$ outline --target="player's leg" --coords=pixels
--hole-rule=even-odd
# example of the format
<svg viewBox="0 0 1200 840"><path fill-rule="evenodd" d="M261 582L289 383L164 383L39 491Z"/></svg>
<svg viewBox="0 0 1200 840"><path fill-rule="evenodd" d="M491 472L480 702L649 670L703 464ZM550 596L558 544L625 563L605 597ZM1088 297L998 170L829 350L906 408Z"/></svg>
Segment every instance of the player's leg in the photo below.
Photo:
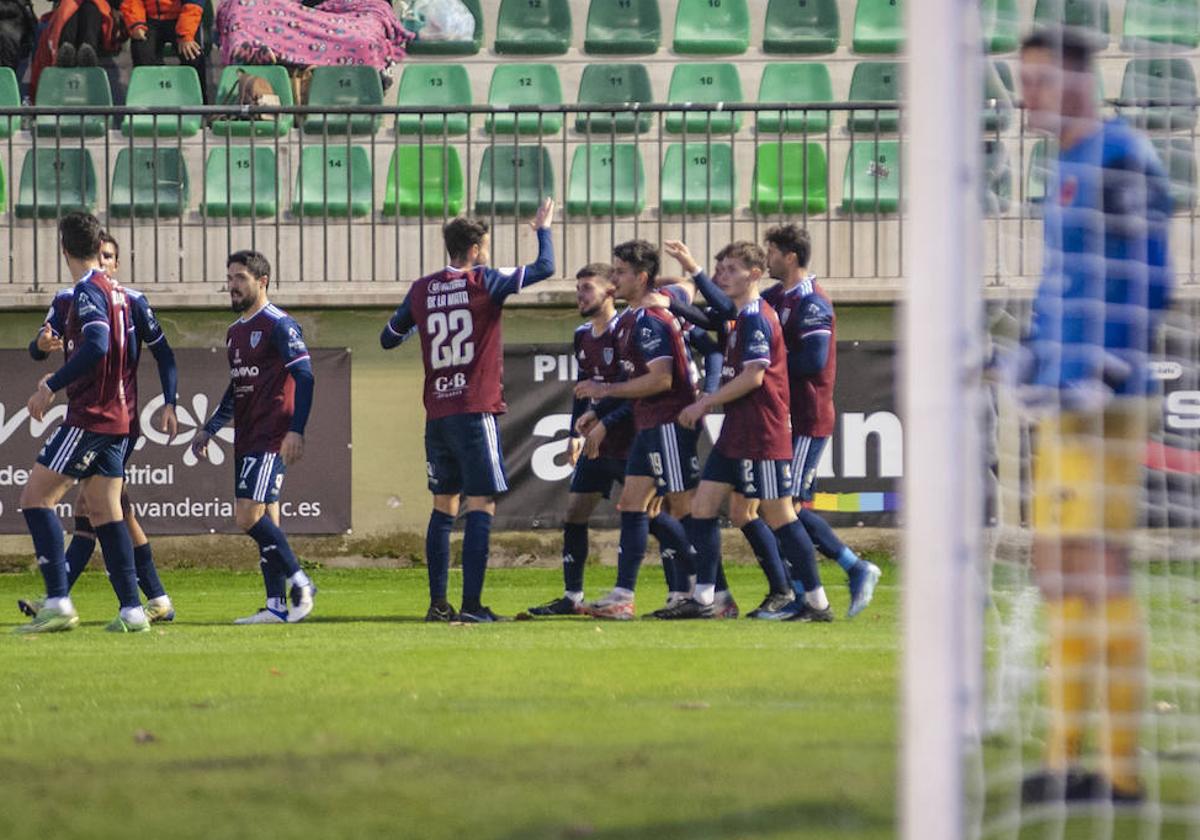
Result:
<svg viewBox="0 0 1200 840"><path fill-rule="evenodd" d="M106 628L110 632L144 632L149 630L149 622L142 606L138 589L131 538L121 509L121 494L124 481L124 456L128 441L124 436L99 451L95 460L95 473L83 479L82 486L90 519L100 545L110 583L118 599L120 607L118 615Z"/></svg>
<svg viewBox="0 0 1200 840"><path fill-rule="evenodd" d="M648 512L650 532L660 544L668 590L666 607L690 597L695 581L696 552L687 534L687 522L691 512L691 502L692 490L681 493L667 493L654 499Z"/></svg>
<svg viewBox="0 0 1200 840"><path fill-rule="evenodd" d="M173 605L162 583L153 559L153 553L149 539L142 528L125 487L122 491L121 502L125 522L131 537L137 581L146 599L145 610L150 623L174 621L175 615Z"/></svg>
<svg viewBox="0 0 1200 840"><path fill-rule="evenodd" d="M430 603L425 618L426 622L446 622L457 619L457 613L447 599L450 558L450 533L458 513L462 483L461 473L450 442L455 430L448 428L455 418L443 418L427 421L425 434L426 466L429 489L432 495L432 507L426 533L425 550Z"/></svg>
<svg viewBox="0 0 1200 840"><path fill-rule="evenodd" d="M85 569L95 549L95 535L87 515L86 505L82 489L76 491L72 511L74 523L71 542L67 545L64 553L67 572L67 584L68 592L73 589L75 583ZM18 599L17 605L20 612L30 618L35 617L37 613L45 604L45 597Z"/></svg>
<svg viewBox="0 0 1200 840"><path fill-rule="evenodd" d="M508 485L497 421L495 415L484 413L457 417L463 429L455 438L455 453L463 479L463 490L466 497L466 511L462 552L463 584L462 607L459 614L460 620L471 622L492 622L500 619L481 602L490 550L490 535L496 508L496 496L508 491Z"/></svg>
<svg viewBox="0 0 1200 840"><path fill-rule="evenodd" d="M584 570L589 550L588 523L591 515L602 496L607 496L607 492L587 489L594 486L590 478L580 478L595 469L596 459L582 458L577 464L575 470L564 516L562 557L564 585L563 596L530 608L528 612L535 616L576 615L584 594Z"/></svg>
<svg viewBox="0 0 1200 840"><path fill-rule="evenodd" d="M638 574L646 552L649 535L649 507L656 494L655 480L646 461L644 449L640 449L635 438L634 448L631 452L623 487L617 505L620 515L620 525L616 581L613 589L599 600L586 604L584 611L595 618L626 620L636 617L634 596Z"/></svg>
<svg viewBox="0 0 1200 840"><path fill-rule="evenodd" d="M54 507L74 481L72 477L49 468L43 461L57 462L60 454L71 447L70 439L79 431L64 426L55 432L43 447L20 497L20 506L32 539L35 554L45 585L45 597L30 623L18 627L16 632L51 632L70 629L78 624L78 616L70 599L61 525Z"/></svg>
<svg viewBox="0 0 1200 840"><path fill-rule="evenodd" d="M790 613L785 620L810 621L831 621L832 617L828 600L821 581L814 547L805 529L796 516L792 498L794 493L792 465L785 460L750 461L756 491L760 497L759 514L774 534L784 559L789 568L796 594L796 600L787 608ZM747 488L747 495L754 494Z"/></svg>
<svg viewBox="0 0 1200 840"><path fill-rule="evenodd" d="M752 550L769 586L768 594L759 606L747 614L748 619L764 617L763 613L771 614L779 611L794 599L788 573L780 554L777 540L768 525L758 516L759 500L735 491L731 497L729 505L731 522L741 530Z"/></svg>
<svg viewBox="0 0 1200 840"><path fill-rule="evenodd" d="M689 540L695 551L696 582L691 597L675 605L655 612L653 616L666 620L712 618L715 612L714 603L716 597L717 573L720 562L721 542L718 517L721 506L733 487L720 468L725 460L714 450L706 464L703 478L691 498L691 514L686 521Z"/></svg>

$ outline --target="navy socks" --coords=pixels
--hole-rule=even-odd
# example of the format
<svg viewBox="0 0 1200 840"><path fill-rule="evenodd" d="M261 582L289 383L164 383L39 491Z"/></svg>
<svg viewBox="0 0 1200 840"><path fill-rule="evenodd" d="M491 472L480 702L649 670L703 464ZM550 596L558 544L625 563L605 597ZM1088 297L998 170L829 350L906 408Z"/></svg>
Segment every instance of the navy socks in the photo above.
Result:
<svg viewBox="0 0 1200 840"><path fill-rule="evenodd" d="M246 532L259 546L261 556L270 558L278 564L287 577L301 571L300 565L292 551L285 535L279 527L274 524L268 515L264 514L257 523Z"/></svg>
<svg viewBox="0 0 1200 840"><path fill-rule="evenodd" d="M589 548L589 529L586 523L568 523L563 524L563 549L562 553L564 588L566 592L582 592L584 587L584 570Z"/></svg>
<svg viewBox="0 0 1200 840"><path fill-rule="evenodd" d="M127 526L123 520L94 527L101 547L110 582L122 608L138 608L141 604L135 568L132 543Z"/></svg>
<svg viewBox="0 0 1200 840"><path fill-rule="evenodd" d="M45 582L47 598L67 597L69 590L66 564L64 554L62 529L55 511L50 508L27 508L22 511L31 536L39 568Z"/></svg>
<svg viewBox="0 0 1200 840"><path fill-rule="evenodd" d="M462 609L468 612L480 609L490 545L490 534L493 518L491 514L484 511L471 511L466 514L465 529L462 551L463 584Z"/></svg>
<svg viewBox="0 0 1200 840"><path fill-rule="evenodd" d="M648 515L644 512L627 512L621 512L621 519L616 587L633 591L636 587L639 570L644 557L648 540L649 528Z"/></svg>
<svg viewBox="0 0 1200 840"><path fill-rule="evenodd" d="M772 594L785 594L791 591L790 582L779 553L777 540L767 524L762 519L756 518L745 525L741 529L752 549L768 581Z"/></svg>
<svg viewBox="0 0 1200 840"><path fill-rule="evenodd" d="M666 512L661 512L648 522L650 532L662 546L662 556L664 572L669 590L676 592L686 592L689 588L687 579L690 565L689 559L692 552L692 548L683 524Z"/></svg>
<svg viewBox="0 0 1200 840"><path fill-rule="evenodd" d="M814 548L806 530L798 519L778 529L774 533L790 568L792 578L800 582L807 593L820 587L821 585Z"/></svg>
<svg viewBox="0 0 1200 840"><path fill-rule="evenodd" d="M430 595L431 601L440 603L446 600L450 559L450 533L455 518L435 509L431 513L427 529L425 549Z"/></svg>
<svg viewBox="0 0 1200 840"><path fill-rule="evenodd" d="M150 542L133 548L133 556L138 584L146 598L150 600L164 596L166 593L155 567Z"/></svg>
<svg viewBox="0 0 1200 840"><path fill-rule="evenodd" d="M96 541L94 537L83 536L76 532L67 548L65 554L68 579L68 589L73 588L75 583L86 568L94 552L96 545Z"/></svg>
<svg viewBox="0 0 1200 840"><path fill-rule="evenodd" d="M721 548L719 525L717 518L703 518L689 517L689 527L688 531L691 543L696 552L695 571L698 585L709 585L717 583L720 568Z"/></svg>

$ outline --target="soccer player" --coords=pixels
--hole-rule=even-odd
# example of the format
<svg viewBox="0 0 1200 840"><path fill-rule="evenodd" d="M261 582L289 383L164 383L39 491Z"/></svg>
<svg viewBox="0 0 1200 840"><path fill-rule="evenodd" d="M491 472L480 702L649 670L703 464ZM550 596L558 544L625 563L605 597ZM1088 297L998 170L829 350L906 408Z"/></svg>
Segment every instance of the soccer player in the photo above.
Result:
<svg viewBox="0 0 1200 840"><path fill-rule="evenodd" d="M450 265L416 281L381 333L380 342L385 350L398 346L414 332L419 335L425 372L424 402L427 415L425 442L429 488L434 500L427 531L426 550L431 602L426 621L494 622L500 619L482 601L496 496L508 490L496 416L504 412L501 318L505 300L526 286L551 277L555 269L551 229L554 201L546 198L531 224L539 241L536 261L508 272L489 267L490 233L485 222L460 216L448 222L442 231ZM458 512L460 495L465 495L467 512L462 552L463 584L461 610L456 614L447 601L450 529Z"/></svg>
<svg viewBox="0 0 1200 840"><path fill-rule="evenodd" d="M563 552L564 596L528 610L534 616L573 615L582 612L584 568L589 548L588 521L601 497L608 498L614 482L623 482L626 460L633 435L632 404L625 400L613 399L598 401L576 398L573 403L568 451L569 462L574 466L563 531ZM616 382L622 378L620 363L616 356L615 337L618 316L615 310L615 288L612 265L593 263L581 268L576 276L577 303L580 314L587 319L573 334L573 351L580 381ZM597 455L584 454L585 443Z"/></svg>
<svg viewBox="0 0 1200 840"><path fill-rule="evenodd" d="M1050 723L1042 771L1025 778L1021 793L1025 802L1105 799L1120 803L1140 801L1143 794L1138 763L1139 734L1146 678L1145 625L1135 598L1130 561L1130 535L1137 522L1148 417L1155 408L1149 366L1156 330L1171 293L1168 238L1171 209L1168 179L1149 141L1119 119L1102 119L1096 97L1095 45L1088 35L1068 28L1035 31L1022 42L1020 75L1030 126L1055 138L1059 154L1048 176L1044 211L1044 264L1018 366L1023 405L1036 417L1033 474L1033 566L1048 611ZM1080 769L1092 687L1102 686L1100 725L1101 773Z"/></svg>
<svg viewBox="0 0 1200 840"><path fill-rule="evenodd" d="M79 480L91 524L100 543L108 574L120 605L119 614L105 629L115 632L149 631L150 624L139 598L131 540L121 509L121 495L132 414L136 411L125 389L131 360L128 345L132 314L125 291L99 268L102 227L92 214L70 212L59 221L60 244L72 277L76 279L71 306L61 333L67 362L54 373L44 376L26 405L32 419L41 421L60 390L67 389L68 403L65 421L45 442L19 500L46 586L46 598L31 622L16 629L20 634L69 630L78 624L78 616L69 596L62 530L54 507L74 481Z"/></svg>
<svg viewBox="0 0 1200 840"><path fill-rule="evenodd" d="M132 409L129 440L125 453L126 468L140 436L140 418L137 395L137 369L143 343L149 347L156 361L165 402L160 420L160 430L174 437L178 429L176 414L177 371L173 352L145 296L129 287L124 287L132 315L128 345L131 363L127 369L126 392ZM127 489L122 489L121 500L124 519L131 536L138 583L147 600L144 608L150 623L174 621L175 609L158 575L149 541L134 512ZM69 591L87 566L96 545L95 533L88 517L84 493L76 494L73 536L65 552ZM52 353L62 348L62 336L73 298L73 290L67 289L56 293L41 329L29 346L30 355L37 361L43 361ZM116 279L119 268L119 245L109 232L101 233L100 268L111 279ZM42 604L41 599L18 600L19 610L33 618Z"/></svg>
<svg viewBox="0 0 1200 840"><path fill-rule="evenodd" d="M765 234L768 271L781 282L762 293L779 315L787 348L793 447L793 487L798 516L815 545L846 572L850 593L849 619L859 614L869 605L882 572L877 566L863 559L838 538L826 521L812 509L818 467L836 420L833 397L836 374L836 320L832 303L808 268L812 249L808 232L793 223L772 228Z"/></svg>
<svg viewBox="0 0 1200 840"><path fill-rule="evenodd" d="M313 402L314 378L309 354L299 323L268 300L271 267L266 257L252 249L232 253L227 259L227 283L232 310L243 315L228 328L226 341L231 381L216 411L192 442L192 450L199 458L207 458L207 442L233 418L235 433L235 517L237 525L258 544L267 604L251 616L236 619L234 624L297 623L311 614L317 589L301 567L279 523L279 500L286 469L302 459L305 447L304 433Z"/></svg>
<svg viewBox="0 0 1200 840"><path fill-rule="evenodd" d="M787 361L781 326L771 307L759 298L758 283L766 268L762 249L750 242L736 242L721 251L719 269L728 297L737 311L736 321L727 338L721 388L682 410L679 420L683 425L694 428L713 407L726 407L721 433L706 462L703 477L692 501L692 525L689 535L698 555L697 582L692 598L659 613L663 619L711 618L720 551L719 508L733 489L748 499L759 499L759 512L804 584L805 599L794 621L829 621L833 618L821 584L812 548L792 506L791 440L789 431ZM792 598L779 575L764 607L779 612ZM669 243L669 252L686 259L690 256L680 242Z"/></svg>
<svg viewBox="0 0 1200 840"><path fill-rule="evenodd" d="M624 487L618 505L621 521L616 587L605 597L589 605L587 613L596 617L623 620L635 618L634 590L648 540L650 504L657 494L664 496L669 511L687 510L699 476L695 430L676 423L679 411L695 399L695 385L689 369L690 360L679 324L666 308L643 306L654 291L659 268L658 251L648 241L634 240L620 244L612 251L617 295L627 301L631 313L617 324L617 355L626 378L619 382L583 381L575 386L576 397L598 401L613 398L632 400L636 433L626 464ZM665 512L657 514L665 546L673 550L676 558L688 556L691 547L683 527L675 516Z"/></svg>

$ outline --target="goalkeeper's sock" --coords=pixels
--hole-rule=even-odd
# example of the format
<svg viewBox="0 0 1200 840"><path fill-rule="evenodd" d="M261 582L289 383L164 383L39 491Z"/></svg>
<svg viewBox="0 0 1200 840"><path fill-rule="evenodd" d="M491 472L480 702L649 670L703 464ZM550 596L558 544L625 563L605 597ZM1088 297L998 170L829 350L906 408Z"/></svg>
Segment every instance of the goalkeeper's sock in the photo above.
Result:
<svg viewBox="0 0 1200 840"><path fill-rule="evenodd" d="M1102 744L1105 771L1115 790L1130 794L1140 791L1137 754L1142 706L1145 684L1145 631L1135 600L1129 596L1109 598L1105 606L1106 630L1106 654L1107 714L1104 718Z"/></svg>
<svg viewBox="0 0 1200 840"><path fill-rule="evenodd" d="M1089 687L1098 650L1094 642L1091 611L1083 598L1067 597L1061 600L1047 603L1050 663L1049 682L1050 727L1046 745L1046 765L1051 771L1064 772L1077 764L1081 753L1085 713L1088 706Z"/></svg>

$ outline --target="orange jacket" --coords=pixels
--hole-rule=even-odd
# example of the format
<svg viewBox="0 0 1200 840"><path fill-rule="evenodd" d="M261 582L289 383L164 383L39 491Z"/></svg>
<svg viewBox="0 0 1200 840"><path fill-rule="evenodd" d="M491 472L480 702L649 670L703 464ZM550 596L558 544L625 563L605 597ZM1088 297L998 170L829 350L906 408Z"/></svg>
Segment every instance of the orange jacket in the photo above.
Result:
<svg viewBox="0 0 1200 840"><path fill-rule="evenodd" d="M176 33L179 39L185 41L195 41L204 12L204 0L122 0L121 5L121 13L127 29L131 34L140 28L145 28L147 19L176 20Z"/></svg>
<svg viewBox="0 0 1200 840"><path fill-rule="evenodd" d="M31 67L30 89L36 100L36 91L41 72L44 68L55 64L62 28L81 7L83 0L60 0L40 20L46 24L35 51ZM118 53L127 36L121 29L117 9L104 0L92 0L101 16L101 32L100 47L103 52L113 54Z"/></svg>

